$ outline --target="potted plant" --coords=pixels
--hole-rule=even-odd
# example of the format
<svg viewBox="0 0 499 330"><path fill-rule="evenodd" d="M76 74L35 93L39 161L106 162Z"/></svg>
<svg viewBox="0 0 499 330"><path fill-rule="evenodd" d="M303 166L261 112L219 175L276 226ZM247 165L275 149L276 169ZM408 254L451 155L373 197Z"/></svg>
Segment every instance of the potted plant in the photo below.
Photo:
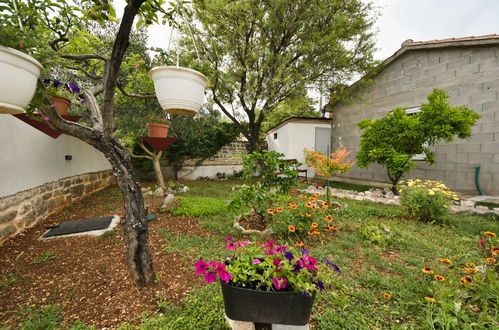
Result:
<svg viewBox="0 0 499 330"><path fill-rule="evenodd" d="M0 45L0 113L15 114L24 112L24 108L27 107L34 95L37 85L37 80L40 75L43 68L39 62L30 56L11 48Z"/></svg>
<svg viewBox="0 0 499 330"><path fill-rule="evenodd" d="M204 75L197 71L192 69L176 66L159 66L150 70L149 75L154 82L156 96L161 106L165 111L173 114L188 115L194 115L198 113L204 98L204 91L207 85L208 80Z"/></svg>
<svg viewBox="0 0 499 330"><path fill-rule="evenodd" d="M147 125L148 135L149 137L153 137L166 138L168 135L169 125L170 127L171 122L166 118L153 117L149 119L149 123Z"/></svg>
<svg viewBox="0 0 499 330"><path fill-rule="evenodd" d="M81 90L75 82L64 83L59 80L55 78L48 78L43 80L44 86L44 92L51 96L53 105L56 109L60 115L67 115L69 110L69 106L71 102L80 102L80 103L84 101L83 97L80 97Z"/></svg>
<svg viewBox="0 0 499 330"><path fill-rule="evenodd" d="M250 241L235 242L232 237L228 237L226 249L234 254L224 262L219 263L214 261L207 262L201 259L195 264L196 273L204 276L205 282L211 283L220 278L226 316L233 320L272 324L304 325L309 322L310 316L316 293L332 286L332 273L340 271L339 267L324 257L324 263L320 263L310 255L308 250L289 246L278 246L273 239L264 245L259 245Z"/></svg>

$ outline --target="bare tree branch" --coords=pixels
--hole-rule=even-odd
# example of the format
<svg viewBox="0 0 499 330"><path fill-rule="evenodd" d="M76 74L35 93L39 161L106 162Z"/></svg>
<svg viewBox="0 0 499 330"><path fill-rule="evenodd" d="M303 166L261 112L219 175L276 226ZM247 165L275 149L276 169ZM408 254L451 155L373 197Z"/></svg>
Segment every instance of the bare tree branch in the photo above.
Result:
<svg viewBox="0 0 499 330"><path fill-rule="evenodd" d="M70 59L78 61L93 59L101 60L107 62L109 61L109 59L101 55L97 54L83 54L79 55L75 54L65 54L60 56L63 58Z"/></svg>
<svg viewBox="0 0 499 330"><path fill-rule="evenodd" d="M68 69L70 69L82 72L83 73L89 78L93 80L101 80L102 78L103 77L99 75L95 75L80 67L67 66Z"/></svg>

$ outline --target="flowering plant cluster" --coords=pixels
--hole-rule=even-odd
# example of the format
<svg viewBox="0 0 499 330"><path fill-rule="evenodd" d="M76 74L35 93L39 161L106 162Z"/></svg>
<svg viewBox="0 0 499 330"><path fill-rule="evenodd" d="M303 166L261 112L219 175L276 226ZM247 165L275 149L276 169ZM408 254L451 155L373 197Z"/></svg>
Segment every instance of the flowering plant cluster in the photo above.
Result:
<svg viewBox="0 0 499 330"><path fill-rule="evenodd" d="M332 287L332 276L334 272L341 273L340 268L325 257L323 264L310 255L308 250L293 247L277 245L275 241L271 240L267 244L260 246L250 241L238 242L234 241L233 237L226 237L226 250L233 252L233 256L229 258L223 263L212 261L207 262L201 259L195 264L197 274L204 275L205 282L210 283L216 281L217 277L222 281L232 286L263 291L286 291L301 292L307 295Z"/></svg>
<svg viewBox="0 0 499 330"><path fill-rule="evenodd" d="M449 189L442 183L438 181L424 180L417 179L415 180L408 180L406 184L402 181L397 190L400 192L400 202L412 218L423 221L434 221L439 219L447 213L450 202L458 199L457 195Z"/></svg>
<svg viewBox="0 0 499 330"><path fill-rule="evenodd" d="M155 116L148 119L149 124L150 123L154 123L166 125L171 125L171 121L167 118L163 118Z"/></svg>
<svg viewBox="0 0 499 330"><path fill-rule="evenodd" d="M55 78L51 79L48 78L43 81L45 89L45 93L49 95L59 96L60 97L65 98L69 100L74 103L84 103L84 98L81 94L81 90L77 84L78 83L72 82L68 83L64 83L59 80Z"/></svg>
<svg viewBox="0 0 499 330"><path fill-rule="evenodd" d="M428 280L433 282L438 285L434 289L432 294L427 295L424 299L428 302L433 303L437 302L438 297L444 298L449 289L457 285L461 287L461 291L470 286L480 283L486 282L491 279L487 276L488 272L492 273L496 272L497 264L497 259L495 256L499 255L499 248L493 246L491 239L496 238L496 234L492 232L483 232L485 238L481 238L479 242L481 248L487 251L486 255L470 262L464 262L459 266L455 267L453 261L447 258L438 258L439 263L446 266L435 270L427 266L422 268L421 271ZM456 272L452 273L453 267L457 271L458 276L455 276ZM489 240L490 246L486 245ZM444 282L448 283L446 288Z"/></svg>
<svg viewBox="0 0 499 330"><path fill-rule="evenodd" d="M298 200L290 202L286 205L283 205L266 210L273 217L269 227L275 232L281 234L288 234L297 235L298 237L319 235L323 232L333 232L339 230L333 223L333 219L332 215L333 208L326 202L319 200L320 193L316 193L312 196L308 196L304 194L300 195Z"/></svg>

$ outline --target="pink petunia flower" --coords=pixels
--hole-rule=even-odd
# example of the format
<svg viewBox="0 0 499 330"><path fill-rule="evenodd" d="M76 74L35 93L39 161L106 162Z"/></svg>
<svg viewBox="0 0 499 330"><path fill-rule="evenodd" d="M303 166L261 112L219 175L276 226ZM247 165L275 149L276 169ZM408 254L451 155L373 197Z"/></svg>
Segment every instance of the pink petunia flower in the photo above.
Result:
<svg viewBox="0 0 499 330"><path fill-rule="evenodd" d="M216 281L217 276L216 272L212 271L211 271L205 274L205 282L208 283L212 283Z"/></svg>
<svg viewBox="0 0 499 330"><path fill-rule="evenodd" d="M208 265L204 260L200 259L195 265L196 269L196 274L205 274L206 271L208 267Z"/></svg>
<svg viewBox="0 0 499 330"><path fill-rule="evenodd" d="M228 283L233 277L230 273L226 271L223 271L219 273L220 279L226 283Z"/></svg>
<svg viewBox="0 0 499 330"><path fill-rule="evenodd" d="M257 264L261 263L261 260L257 259L253 259L252 262L252 264Z"/></svg>
<svg viewBox="0 0 499 330"><path fill-rule="evenodd" d="M278 290L283 289L287 287L288 280L282 277L274 277L272 281L273 284L277 291Z"/></svg>

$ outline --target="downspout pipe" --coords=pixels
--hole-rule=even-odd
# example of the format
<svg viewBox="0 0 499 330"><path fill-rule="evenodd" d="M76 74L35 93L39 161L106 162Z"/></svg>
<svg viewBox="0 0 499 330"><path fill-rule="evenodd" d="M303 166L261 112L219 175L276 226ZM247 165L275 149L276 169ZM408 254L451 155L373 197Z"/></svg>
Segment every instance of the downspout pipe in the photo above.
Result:
<svg viewBox="0 0 499 330"><path fill-rule="evenodd" d="M485 194L482 189L480 185L479 178L480 180L480 174L481 166L479 165L477 166L475 166L475 181L476 187L480 195L485 195Z"/></svg>

